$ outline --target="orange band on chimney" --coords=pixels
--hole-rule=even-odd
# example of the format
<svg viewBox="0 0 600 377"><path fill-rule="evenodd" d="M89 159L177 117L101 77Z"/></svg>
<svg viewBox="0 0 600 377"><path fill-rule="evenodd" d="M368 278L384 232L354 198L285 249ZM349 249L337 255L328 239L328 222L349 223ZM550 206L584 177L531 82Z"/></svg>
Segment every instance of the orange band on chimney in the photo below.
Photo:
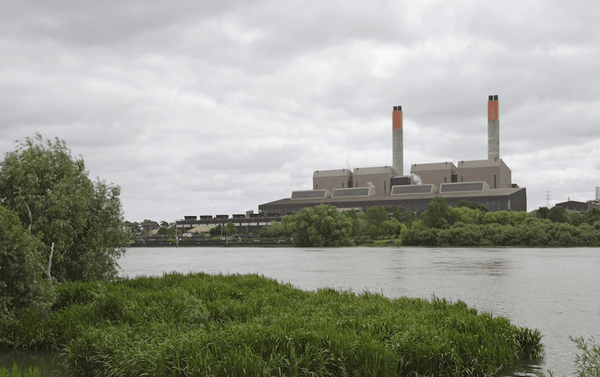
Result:
<svg viewBox="0 0 600 377"><path fill-rule="evenodd" d="M404 128L402 126L403 120L402 111L393 111L393 129L400 129Z"/></svg>
<svg viewBox="0 0 600 377"><path fill-rule="evenodd" d="M499 118L499 102L496 100L490 100L492 101L488 101L488 120L498 120Z"/></svg>

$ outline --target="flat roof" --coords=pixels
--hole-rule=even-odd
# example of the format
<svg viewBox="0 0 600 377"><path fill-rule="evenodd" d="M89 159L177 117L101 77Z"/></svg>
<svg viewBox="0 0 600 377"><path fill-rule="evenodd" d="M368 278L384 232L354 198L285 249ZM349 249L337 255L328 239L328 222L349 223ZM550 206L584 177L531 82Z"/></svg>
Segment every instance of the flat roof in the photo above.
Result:
<svg viewBox="0 0 600 377"><path fill-rule="evenodd" d="M314 177L328 177L345 176L352 175L352 171L349 169L337 169L333 170L320 170L314 171L313 176Z"/></svg>
<svg viewBox="0 0 600 377"><path fill-rule="evenodd" d="M393 172L393 168L390 166L383 166L381 167L377 167L355 168L354 171L354 175L358 175L377 174L384 174L382 173L388 174Z"/></svg>
<svg viewBox="0 0 600 377"><path fill-rule="evenodd" d="M490 167L494 167L504 165L506 165L503 161L502 159L495 159L493 160L479 160L463 161L459 161L458 164L458 168L473 168Z"/></svg>
<svg viewBox="0 0 600 377"><path fill-rule="evenodd" d="M265 205L283 205L287 204L292 205L311 204L318 203L335 205L335 203L361 202L368 201L376 202L379 201L403 201L425 199L431 199L435 197L453 198L496 197L502 197L509 196L526 188L499 188L480 191L457 192L441 193L437 192L430 194L391 195L383 194L377 194L366 197L350 197L304 200L293 200L286 198L262 204L258 207Z"/></svg>
<svg viewBox="0 0 600 377"><path fill-rule="evenodd" d="M415 164L411 165L411 173L413 170L420 171L430 171L456 168L456 166L452 163L454 162L441 162L437 163L431 163Z"/></svg>

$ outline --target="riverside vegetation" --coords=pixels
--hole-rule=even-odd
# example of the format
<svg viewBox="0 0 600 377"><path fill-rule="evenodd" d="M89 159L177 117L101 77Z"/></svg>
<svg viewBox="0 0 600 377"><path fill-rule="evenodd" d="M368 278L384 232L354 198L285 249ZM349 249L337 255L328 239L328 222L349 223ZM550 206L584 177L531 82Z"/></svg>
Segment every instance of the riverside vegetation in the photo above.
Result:
<svg viewBox="0 0 600 377"><path fill-rule="evenodd" d="M550 209L543 207L531 213L501 211L492 213L484 206L461 200L456 207L449 206L443 197L436 197L428 204L428 209L418 217L412 212L404 208L391 206L373 206L363 213L353 211L339 212L334 206L324 205L307 208L284 217L281 222L265 228L260 232L263 237L292 239L295 246L310 247L350 246L381 239L385 239L395 246L452 246L459 247L482 246L541 247L600 247L600 210L596 209L581 213L569 211L559 206Z"/></svg>
<svg viewBox="0 0 600 377"><path fill-rule="evenodd" d="M537 358L542 354L541 336L538 331L514 326L505 318L477 312L461 302L452 303L436 298L430 300L401 298L393 300L371 293L356 294L326 289L309 293L258 275L220 275L171 273L161 277L142 277L104 282L71 282L56 286L56 300L50 311L41 317L36 310L26 311L4 323L0 333L0 342L4 347L60 350L67 374L83 376L123 376L144 375L157 376L220 375L291 376L372 376L431 375L441 376L490 375L520 360Z"/></svg>

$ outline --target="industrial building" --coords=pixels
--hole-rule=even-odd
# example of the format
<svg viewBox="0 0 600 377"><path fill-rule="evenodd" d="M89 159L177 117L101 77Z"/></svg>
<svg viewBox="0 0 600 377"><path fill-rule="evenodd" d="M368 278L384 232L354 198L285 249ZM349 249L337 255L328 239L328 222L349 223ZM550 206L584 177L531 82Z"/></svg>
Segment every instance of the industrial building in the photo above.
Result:
<svg viewBox="0 0 600 377"><path fill-rule="evenodd" d="M392 166L387 166L315 171L313 175L313 187L309 190L293 191L290 197L259 205L259 211L262 216L272 217L283 216L306 207L322 204L335 205L339 210L354 209L365 212L370 206L383 205L401 206L417 213L425 211L430 200L437 196L444 197L449 204L453 206L461 199L484 205L491 211L527 211L526 189L512 183L511 170L500 157L499 128L499 103L497 95L488 96L488 159L469 161L459 161L457 165L452 162L422 163L411 165L410 175L404 175L403 140L403 112L401 106L394 106L392 113Z"/></svg>

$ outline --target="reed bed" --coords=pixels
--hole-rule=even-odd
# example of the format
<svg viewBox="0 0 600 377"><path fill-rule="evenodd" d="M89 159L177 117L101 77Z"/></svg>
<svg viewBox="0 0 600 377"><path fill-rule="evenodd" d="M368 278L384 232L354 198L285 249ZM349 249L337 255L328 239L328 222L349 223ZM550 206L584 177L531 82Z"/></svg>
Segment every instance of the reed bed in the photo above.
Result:
<svg viewBox="0 0 600 377"><path fill-rule="evenodd" d="M21 369L15 362L12 367L13 368L0 367L0 377L40 377L41 375L40 369L36 367L30 367L26 369Z"/></svg>
<svg viewBox="0 0 600 377"><path fill-rule="evenodd" d="M142 277L106 282L61 284L58 288L57 300L49 314L42 316L30 311L8 322L0 330L0 345L12 348L40 348L60 350L67 372L79 376L401 376L408 375L436 376L491 375L524 358L534 359L542 355L541 335L538 331L514 326L507 319L477 312L462 302L451 303L437 297L430 300L402 298L392 300L373 293L356 294L327 289L309 293L258 275L220 275L171 273L160 277Z"/></svg>

